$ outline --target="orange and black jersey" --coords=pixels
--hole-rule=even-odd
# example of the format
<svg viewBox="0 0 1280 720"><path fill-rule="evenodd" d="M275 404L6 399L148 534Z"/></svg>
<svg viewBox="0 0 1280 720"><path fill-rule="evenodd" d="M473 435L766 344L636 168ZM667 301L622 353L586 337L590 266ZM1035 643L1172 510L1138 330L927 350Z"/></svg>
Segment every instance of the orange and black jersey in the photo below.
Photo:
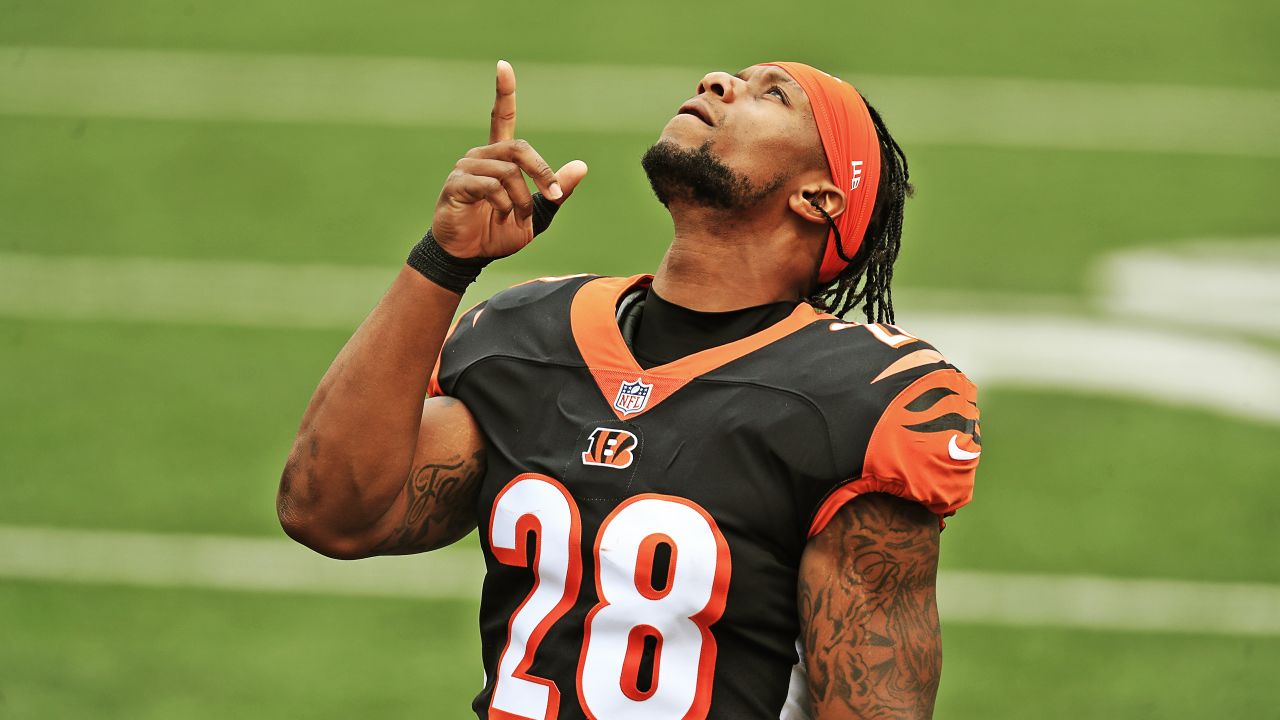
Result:
<svg viewBox="0 0 1280 720"><path fill-rule="evenodd" d="M847 323L800 303L785 319L750 336L645 370L636 364L614 319L619 299L651 279L577 276L532 281L500 293L461 315L444 346L430 392L460 398L475 416L488 442L488 465L479 496L480 536L488 568L479 613L486 682L473 707L481 718L778 718L798 655L797 573L806 540L821 530L842 504L864 492L886 492L918 502L942 518L969 502L980 446L975 387L930 345L892 326Z"/></svg>

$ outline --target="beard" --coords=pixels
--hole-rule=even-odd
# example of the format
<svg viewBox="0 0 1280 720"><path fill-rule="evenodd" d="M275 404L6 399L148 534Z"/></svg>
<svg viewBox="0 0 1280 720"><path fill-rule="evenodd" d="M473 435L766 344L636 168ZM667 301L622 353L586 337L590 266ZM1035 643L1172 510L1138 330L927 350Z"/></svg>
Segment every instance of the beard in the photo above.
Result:
<svg viewBox="0 0 1280 720"><path fill-rule="evenodd" d="M695 150L682 147L669 140L661 140L646 151L641 161L657 199L668 208L672 202L685 202L701 206L726 210L742 209L756 204L779 187L785 180L780 176L766 186L757 186L743 175L736 172L711 153L711 141L705 142Z"/></svg>

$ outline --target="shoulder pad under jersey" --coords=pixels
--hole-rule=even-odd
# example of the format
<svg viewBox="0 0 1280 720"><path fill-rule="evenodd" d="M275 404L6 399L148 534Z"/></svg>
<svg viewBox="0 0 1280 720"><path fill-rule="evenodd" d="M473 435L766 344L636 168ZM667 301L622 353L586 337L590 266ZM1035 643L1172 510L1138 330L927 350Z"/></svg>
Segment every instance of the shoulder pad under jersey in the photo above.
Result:
<svg viewBox="0 0 1280 720"><path fill-rule="evenodd" d="M455 383L465 370L480 359L494 355L548 357L559 348L565 347L563 334L568 332L568 310L573 296L579 287L596 276L582 274L566 276L537 278L499 292L462 313L450 329L440 353L428 390L430 396L452 395Z"/></svg>

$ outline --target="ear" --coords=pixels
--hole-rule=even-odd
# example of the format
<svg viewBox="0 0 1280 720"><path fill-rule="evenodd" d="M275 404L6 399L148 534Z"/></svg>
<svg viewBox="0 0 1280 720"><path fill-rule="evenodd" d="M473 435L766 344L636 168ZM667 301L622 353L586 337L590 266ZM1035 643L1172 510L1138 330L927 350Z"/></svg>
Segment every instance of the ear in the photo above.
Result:
<svg viewBox="0 0 1280 720"><path fill-rule="evenodd" d="M826 225L828 221L814 205L820 206L833 220L841 215L846 209L846 195L828 179L822 179L800 185L789 197L788 201L790 209L806 221Z"/></svg>

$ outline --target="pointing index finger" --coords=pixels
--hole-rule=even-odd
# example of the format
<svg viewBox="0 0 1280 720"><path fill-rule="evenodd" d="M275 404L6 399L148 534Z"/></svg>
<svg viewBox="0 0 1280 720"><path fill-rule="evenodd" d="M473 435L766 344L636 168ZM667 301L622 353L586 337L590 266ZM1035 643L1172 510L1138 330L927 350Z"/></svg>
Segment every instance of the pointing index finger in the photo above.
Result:
<svg viewBox="0 0 1280 720"><path fill-rule="evenodd" d="M491 126L489 138L490 145L501 141L514 139L515 135L516 107L516 84L514 70L510 63L501 59L497 64L496 73L496 90L495 99L491 116Z"/></svg>

